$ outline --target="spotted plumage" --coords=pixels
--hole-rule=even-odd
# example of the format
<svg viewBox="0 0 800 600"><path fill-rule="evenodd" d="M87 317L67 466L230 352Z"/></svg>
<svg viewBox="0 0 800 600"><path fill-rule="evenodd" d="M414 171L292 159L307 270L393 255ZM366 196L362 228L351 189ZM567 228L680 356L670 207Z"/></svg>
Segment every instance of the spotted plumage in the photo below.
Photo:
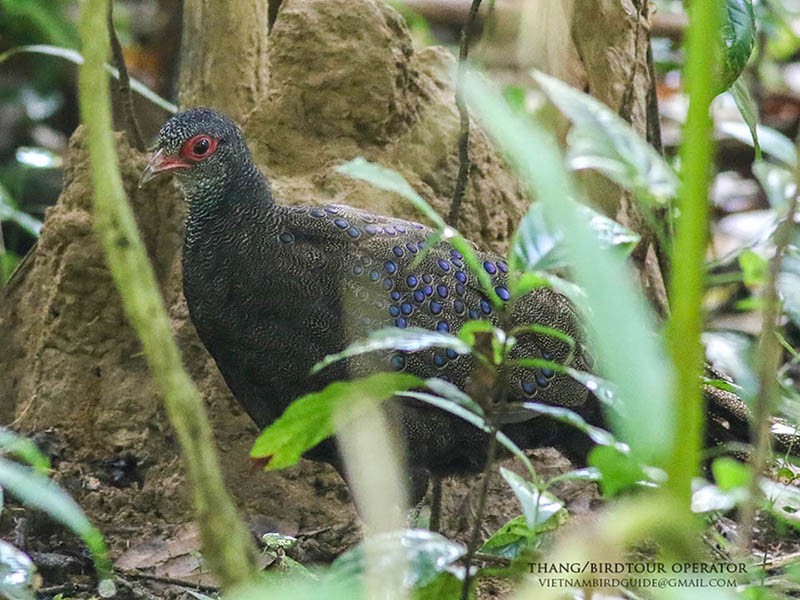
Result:
<svg viewBox="0 0 800 600"><path fill-rule="evenodd" d="M461 254L445 241L433 246L418 265L411 264L427 246L431 230L419 223L378 215L343 205L287 206L274 202L268 182L254 165L239 130L230 120L208 109L195 109L173 116L159 132L158 149L142 180L147 180L160 171L173 171L181 180L189 208L183 258L183 284L191 319L236 398L260 427L272 423L294 399L336 380L381 370L410 372L421 377L438 377L468 389L475 370L472 357L443 349L375 353L338 363L311 377L308 370L322 358L382 327L417 327L455 333L470 319L498 320L496 312L467 267ZM421 403L404 401L391 406L392 421L405 439L412 478L412 500L417 501L424 492L429 474L442 475L480 469L485 459L487 435L460 419ZM569 407L598 423L597 403L577 381L550 369L516 368L505 371L511 402L530 400ZM537 323L580 337L571 305L558 293L542 287L509 306L510 325ZM589 445L579 432L543 417L517 416L503 429L523 447L554 445L581 461ZM539 358L586 368L580 345L571 354L565 342L550 336L524 332L512 355ZM508 268L500 256L478 251L478 257L500 300L509 301ZM308 454L341 468L334 442L327 440Z"/></svg>

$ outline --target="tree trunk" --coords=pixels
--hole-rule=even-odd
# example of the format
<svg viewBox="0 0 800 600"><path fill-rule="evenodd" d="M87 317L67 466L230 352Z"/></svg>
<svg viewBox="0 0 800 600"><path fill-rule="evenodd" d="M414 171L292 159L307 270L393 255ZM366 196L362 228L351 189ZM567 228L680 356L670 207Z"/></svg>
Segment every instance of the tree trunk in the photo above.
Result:
<svg viewBox="0 0 800 600"><path fill-rule="evenodd" d="M261 101L266 92L268 81L268 0L185 0L183 14L182 48L180 71L180 103L181 107L206 106L220 110L235 119L240 120Z"/></svg>

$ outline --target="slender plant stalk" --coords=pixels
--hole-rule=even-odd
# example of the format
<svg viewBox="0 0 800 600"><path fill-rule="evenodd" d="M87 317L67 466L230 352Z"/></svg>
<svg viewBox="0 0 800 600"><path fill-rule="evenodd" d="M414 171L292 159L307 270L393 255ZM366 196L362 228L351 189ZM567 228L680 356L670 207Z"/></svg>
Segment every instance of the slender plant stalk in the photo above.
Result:
<svg viewBox="0 0 800 600"><path fill-rule="evenodd" d="M124 120L135 149L145 151L145 146L139 125L135 115L131 86L122 48L113 21L113 0L109 0L108 8L107 24L112 53L113 63L119 72L118 87L120 105Z"/></svg>
<svg viewBox="0 0 800 600"><path fill-rule="evenodd" d="M668 466L669 489L688 509L691 493L691 480L698 470L704 419L704 403L701 388L701 375L705 356L700 340L703 323L702 299L704 291L704 259L707 242L708 220L708 197L713 149L710 105L714 95L718 49L708 38L714 39L721 26L721 8L719 0L703 0L690 3L690 23L687 35L687 60L685 75L690 98L689 108L680 151L682 183L678 201L680 215L673 249L672 276L670 283L671 316L668 327L669 349L676 372L676 388L678 392L672 460Z"/></svg>
<svg viewBox="0 0 800 600"><path fill-rule="evenodd" d="M463 77L469 50L469 39L475 23L481 0L472 0L470 10L465 23L461 31L458 68L456 82L455 100L459 115L460 127L458 143L459 163L459 168L447 221L450 226L457 227L458 217L470 172L469 143L470 132L469 113L463 95Z"/></svg>
<svg viewBox="0 0 800 600"><path fill-rule="evenodd" d="M470 588L473 580L472 572L472 565L481 540L481 527L488 497L489 485L497 453L497 428L492 425L489 431L489 438L487 450L486 465L484 469L478 499L478 504L472 530L468 544L465 559L465 572L461 590L461 600L468 600Z"/></svg>
<svg viewBox="0 0 800 600"><path fill-rule="evenodd" d="M145 355L164 400L168 415L181 445L194 495L205 560L224 588L229 589L253 580L255 576L254 549L249 541L248 535L223 484L212 434L200 394L183 368L179 351L172 335L167 314L123 188L112 131L108 75L104 72L104 64L109 52L109 39L101 33L106 31L108 0L85 0L82 6L79 29L85 60L79 75L79 100L82 119L86 132L94 193L95 225L106 252L110 270L120 294L127 316L140 338Z"/></svg>
<svg viewBox="0 0 800 600"><path fill-rule="evenodd" d="M795 226L795 217L798 207L798 197L796 193L788 207L786 215L776 231L774 238L776 248L774 256L770 263L763 301L762 331L758 347L758 368L759 390L753 409L753 443L756 448L750 458L753 476L749 485L749 496L740 513L739 548L743 554L749 551L752 540L752 534L757 504L760 498L759 483L760 474L764 471L771 447L771 418L779 385L775 374L779 371L782 349L779 334L779 321L781 313L781 306L777 286L783 260L793 235Z"/></svg>

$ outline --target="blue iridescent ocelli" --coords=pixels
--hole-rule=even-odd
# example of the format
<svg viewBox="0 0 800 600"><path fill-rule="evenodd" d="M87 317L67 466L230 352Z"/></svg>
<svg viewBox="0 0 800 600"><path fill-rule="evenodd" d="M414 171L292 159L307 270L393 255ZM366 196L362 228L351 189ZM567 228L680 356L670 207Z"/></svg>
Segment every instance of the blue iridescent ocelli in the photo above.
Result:
<svg viewBox="0 0 800 600"><path fill-rule="evenodd" d="M430 296L433 295L433 288L431 285L427 285L423 287L423 291L426 296Z"/></svg>
<svg viewBox="0 0 800 600"><path fill-rule="evenodd" d="M400 317L395 320L395 323L396 327L403 329L403 328L407 328L408 324L408 323L407 319L403 317Z"/></svg>
<svg viewBox="0 0 800 600"><path fill-rule="evenodd" d="M390 274L395 274L398 268L397 265L394 261L386 261L383 266L386 271Z"/></svg>
<svg viewBox="0 0 800 600"><path fill-rule="evenodd" d="M440 268L444 271L447 272L449 271L451 267L449 262L443 259L439 259L437 263Z"/></svg>
<svg viewBox="0 0 800 600"><path fill-rule="evenodd" d="M526 381L521 383L522 390L525 394L530 396L535 394L537 390L536 385L531 382Z"/></svg>
<svg viewBox="0 0 800 600"><path fill-rule="evenodd" d="M492 262L487 261L483 263L483 266L486 272L493 275L496 274L497 270L495 266Z"/></svg>
<svg viewBox="0 0 800 600"><path fill-rule="evenodd" d="M390 296L392 300L399 301L402 296L400 291L395 290L391 292Z"/></svg>
<svg viewBox="0 0 800 600"><path fill-rule="evenodd" d="M438 285L436 289L437 293L437 295L441 298L447 298L449 294L449 289L444 285Z"/></svg>
<svg viewBox="0 0 800 600"><path fill-rule="evenodd" d="M450 328L449 324L445 321L439 321L436 326L437 330L441 332L449 332Z"/></svg>
<svg viewBox="0 0 800 600"><path fill-rule="evenodd" d="M470 309L469 312L469 318L472 320L476 320L480 319L480 313L474 309Z"/></svg>
<svg viewBox="0 0 800 600"><path fill-rule="evenodd" d="M501 272L506 273L508 272L508 268L507 264L503 261L497 261L497 264L496 262L498 268Z"/></svg>
<svg viewBox="0 0 800 600"><path fill-rule="evenodd" d="M283 232L278 236L280 241L281 242L286 244L294 242L295 238L293 234L290 232Z"/></svg>
<svg viewBox="0 0 800 600"><path fill-rule="evenodd" d="M321 209L318 208L314 208L309 211L309 213L311 216L316 218L320 218L325 216L325 211Z"/></svg>
<svg viewBox="0 0 800 600"><path fill-rule="evenodd" d="M454 349L450 348L448 348L445 353L446 353L447 358L451 360L456 360L454 359L458 358L458 354Z"/></svg>
<svg viewBox="0 0 800 600"><path fill-rule="evenodd" d="M494 288L496 293L497 293L498 297L505 301L509 300L510 296L510 294L507 288L503 286L498 286Z"/></svg>
<svg viewBox="0 0 800 600"><path fill-rule="evenodd" d="M406 247L410 253L417 253L418 251L416 244L410 242L406 244Z"/></svg>
<svg viewBox="0 0 800 600"><path fill-rule="evenodd" d="M412 304L405 302L401 304L400 309L402 314L407 316L413 313L414 308Z"/></svg>
<svg viewBox="0 0 800 600"><path fill-rule="evenodd" d="M404 356L398 354L391 356L390 362L391 369L395 371L400 371L404 369L406 364L406 361Z"/></svg>
<svg viewBox="0 0 800 600"><path fill-rule="evenodd" d="M390 305L388 311L390 316L394 318L398 317L400 314L400 308L396 305Z"/></svg>
<svg viewBox="0 0 800 600"><path fill-rule="evenodd" d="M388 278L384 278L383 282L383 286L385 290L390 291L388 290L392 290L393 286L394 285L392 280Z"/></svg>
<svg viewBox="0 0 800 600"><path fill-rule="evenodd" d="M446 366L445 365L447 361L445 357L441 354L437 352L438 353L434 353L433 357L433 361L436 366L442 368L440 367Z"/></svg>
<svg viewBox="0 0 800 600"><path fill-rule="evenodd" d="M485 299L481 299L480 303L480 307L481 311L482 312L487 315L491 314L492 313L492 309L491 305L488 300Z"/></svg>
<svg viewBox="0 0 800 600"><path fill-rule="evenodd" d="M356 239L360 237L361 233L359 229L355 227L350 227L347 231L348 236L352 238L352 239Z"/></svg>
<svg viewBox="0 0 800 600"><path fill-rule="evenodd" d="M419 303L423 302L424 301L426 297L423 291L421 290L415 290L413 293L414 300Z"/></svg>
<svg viewBox="0 0 800 600"><path fill-rule="evenodd" d="M461 271L457 271L455 274L455 277L458 282L464 284L467 282L468 278L465 272Z"/></svg>
<svg viewBox="0 0 800 600"><path fill-rule="evenodd" d="M459 259L459 260L463 258L463 255L457 250L454 249L450 251L451 256L455 259Z"/></svg>
<svg viewBox="0 0 800 600"><path fill-rule="evenodd" d="M457 299L453 301L453 308L456 313L460 315L464 313L466 307L462 300Z"/></svg>
<svg viewBox="0 0 800 600"><path fill-rule="evenodd" d="M402 247L398 246L394 246L392 250L393 254L399 258L400 257L404 256L405 251Z"/></svg>
<svg viewBox="0 0 800 600"><path fill-rule="evenodd" d="M338 207L332 206L325 206L324 209L327 213L332 214L337 214L340 212L339 211Z"/></svg>
<svg viewBox="0 0 800 600"><path fill-rule="evenodd" d="M424 274L422 277L422 281L427 284L433 283L432 282L432 276L429 274Z"/></svg>
<svg viewBox="0 0 800 600"><path fill-rule="evenodd" d="M367 224L364 228L365 232L371 235L375 235L380 229L380 228L373 224Z"/></svg>
<svg viewBox="0 0 800 600"><path fill-rule="evenodd" d="M457 295L462 296L463 296L465 292L465 288L464 284L458 283L457 283L454 288Z"/></svg>
<svg viewBox="0 0 800 600"><path fill-rule="evenodd" d="M373 270L369 272L369 277L371 281L376 282L380 280L381 276L380 272L376 271L377 270Z"/></svg>
<svg viewBox="0 0 800 600"><path fill-rule="evenodd" d="M430 310L432 314L437 315L441 313L443 309L443 305L439 302L435 301L431 301L430 306Z"/></svg>
<svg viewBox="0 0 800 600"><path fill-rule="evenodd" d="M346 229L349 227L349 223L345 219L337 218L333 220L334 225L339 228L342 229Z"/></svg>
<svg viewBox="0 0 800 600"><path fill-rule="evenodd" d="M550 381L541 373L537 373L535 378L537 384L540 388L544 389L550 386Z"/></svg>

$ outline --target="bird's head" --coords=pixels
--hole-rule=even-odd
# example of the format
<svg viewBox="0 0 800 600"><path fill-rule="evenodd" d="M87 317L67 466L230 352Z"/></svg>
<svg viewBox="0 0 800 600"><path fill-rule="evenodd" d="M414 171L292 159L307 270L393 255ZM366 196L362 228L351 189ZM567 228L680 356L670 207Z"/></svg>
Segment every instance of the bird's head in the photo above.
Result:
<svg viewBox="0 0 800 600"><path fill-rule="evenodd" d="M241 133L233 121L221 114L208 108L195 108L174 115L161 128L149 163L143 172L139 181L140 187L160 174L173 172L178 176L186 191L225 189L229 181L234 178L243 161L249 161L249 154Z"/></svg>

